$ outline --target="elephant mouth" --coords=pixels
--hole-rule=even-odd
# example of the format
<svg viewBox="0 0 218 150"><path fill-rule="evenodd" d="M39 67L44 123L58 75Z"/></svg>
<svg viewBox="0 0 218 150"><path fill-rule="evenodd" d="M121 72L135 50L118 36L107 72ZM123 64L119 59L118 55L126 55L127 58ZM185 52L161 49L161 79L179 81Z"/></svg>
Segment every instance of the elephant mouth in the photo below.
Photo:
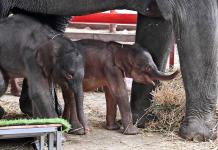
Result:
<svg viewBox="0 0 218 150"><path fill-rule="evenodd" d="M145 77L144 84L149 84L150 85L155 86L155 82L154 81L150 75L145 75L144 79Z"/></svg>
<svg viewBox="0 0 218 150"><path fill-rule="evenodd" d="M133 78L134 81L142 84L155 86L155 82L154 81L150 76L146 74L147 75L142 76L144 77L138 78Z"/></svg>
<svg viewBox="0 0 218 150"><path fill-rule="evenodd" d="M152 75L150 75L146 73L147 74L143 74L139 75L141 74L135 71L132 71L131 74L130 78L133 78L134 81L142 84L150 85L154 86L155 84L154 80L152 79Z"/></svg>

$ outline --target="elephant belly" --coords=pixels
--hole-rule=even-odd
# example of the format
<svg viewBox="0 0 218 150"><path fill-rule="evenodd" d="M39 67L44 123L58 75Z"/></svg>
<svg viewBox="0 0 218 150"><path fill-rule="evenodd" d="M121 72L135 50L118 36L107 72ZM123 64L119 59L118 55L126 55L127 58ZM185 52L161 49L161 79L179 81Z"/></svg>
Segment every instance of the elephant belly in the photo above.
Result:
<svg viewBox="0 0 218 150"><path fill-rule="evenodd" d="M84 92L93 91L97 89L98 88L102 87L106 85L106 81L101 79L91 78L87 79L84 79L83 84L83 86Z"/></svg>

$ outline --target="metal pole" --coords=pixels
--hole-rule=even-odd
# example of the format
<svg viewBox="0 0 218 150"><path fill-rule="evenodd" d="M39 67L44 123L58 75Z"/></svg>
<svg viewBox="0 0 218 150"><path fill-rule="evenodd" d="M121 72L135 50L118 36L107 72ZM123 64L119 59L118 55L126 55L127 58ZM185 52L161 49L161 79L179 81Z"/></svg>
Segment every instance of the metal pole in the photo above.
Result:
<svg viewBox="0 0 218 150"><path fill-rule="evenodd" d="M117 25L112 23L109 25L110 34L111 33L115 33L116 31L116 29ZM115 14L117 12L114 10L110 10L110 14Z"/></svg>
<svg viewBox="0 0 218 150"><path fill-rule="evenodd" d="M174 44L172 50L171 48L170 57L170 68L174 68L174 59L175 55L174 57L175 53L175 46Z"/></svg>
<svg viewBox="0 0 218 150"><path fill-rule="evenodd" d="M49 133L48 136L48 150L54 150L54 133Z"/></svg>
<svg viewBox="0 0 218 150"><path fill-rule="evenodd" d="M61 131L57 131L56 134L56 148L57 150L61 150L62 144L61 146L62 143L61 138L62 134Z"/></svg>

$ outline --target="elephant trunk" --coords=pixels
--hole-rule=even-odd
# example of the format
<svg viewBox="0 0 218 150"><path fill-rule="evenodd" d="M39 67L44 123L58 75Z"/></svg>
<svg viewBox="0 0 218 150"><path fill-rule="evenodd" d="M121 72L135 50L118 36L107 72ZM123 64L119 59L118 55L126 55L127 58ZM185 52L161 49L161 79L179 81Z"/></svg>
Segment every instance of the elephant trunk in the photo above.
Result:
<svg viewBox="0 0 218 150"><path fill-rule="evenodd" d="M74 93L76 105L78 118L80 122L84 128L84 129L86 133L87 127L87 123L86 118L84 112L84 108L83 106L84 96L82 82L81 80L81 83L74 88Z"/></svg>
<svg viewBox="0 0 218 150"><path fill-rule="evenodd" d="M167 74L160 71L156 69L157 70L154 70L151 74L153 75L151 75L153 80L164 80L165 81L174 79L179 73L181 71L177 70L173 73L171 74Z"/></svg>

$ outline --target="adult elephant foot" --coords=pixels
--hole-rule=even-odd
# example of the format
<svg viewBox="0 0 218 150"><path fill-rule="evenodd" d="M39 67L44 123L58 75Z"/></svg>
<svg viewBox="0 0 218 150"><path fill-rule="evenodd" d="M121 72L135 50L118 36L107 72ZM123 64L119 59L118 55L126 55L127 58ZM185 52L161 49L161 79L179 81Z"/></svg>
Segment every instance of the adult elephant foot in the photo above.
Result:
<svg viewBox="0 0 218 150"><path fill-rule="evenodd" d="M179 133L182 138L189 140L198 141L198 142L202 141L206 141L213 140L217 138L217 120L215 119L211 116L211 120L206 121L203 119L187 119L185 118L182 123L180 128L180 132Z"/></svg>

